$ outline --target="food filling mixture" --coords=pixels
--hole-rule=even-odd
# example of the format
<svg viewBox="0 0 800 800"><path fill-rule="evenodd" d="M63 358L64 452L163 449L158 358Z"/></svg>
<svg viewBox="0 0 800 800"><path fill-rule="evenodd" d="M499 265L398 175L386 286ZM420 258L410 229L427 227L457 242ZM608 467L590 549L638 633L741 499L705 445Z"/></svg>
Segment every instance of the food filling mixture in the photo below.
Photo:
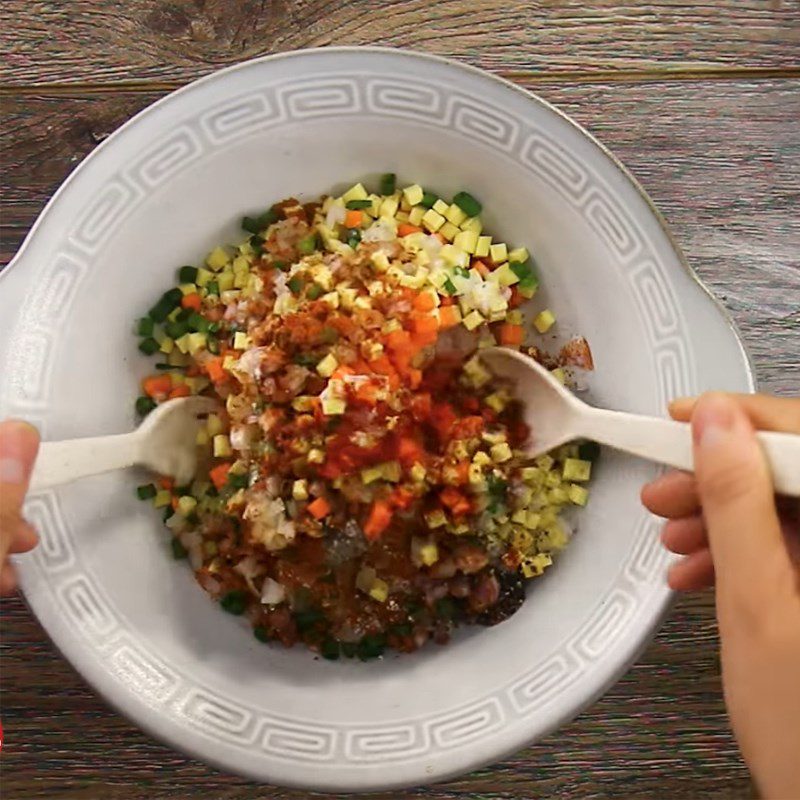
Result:
<svg viewBox="0 0 800 800"><path fill-rule="evenodd" d="M530 463L521 452L529 433L510 387L495 379L480 361L480 348L497 344L519 349L545 364L563 382L575 369L593 368L586 340L574 338L553 358L525 340L551 329L555 315L543 308L528 326L519 307L537 293L538 280L526 248L511 249L482 231L480 202L462 191L449 203L415 184L399 190L392 174L383 176L375 195L358 182L342 195L304 204L290 198L241 223L249 237L237 247L216 247L200 267L181 267L178 286L167 291L138 324L141 351L159 360L135 405L140 416L167 399L199 394L219 399L219 411L209 415L197 438L201 467L192 485L177 486L167 478L137 488L139 496L163 511L175 558L188 558L201 586L230 614L247 616L260 642L302 643L325 658L381 656L387 648L410 653L431 640L445 644L458 624L493 625L511 616L524 601L526 580L542 574L570 537L563 510L586 504L595 445L569 445Z"/></svg>

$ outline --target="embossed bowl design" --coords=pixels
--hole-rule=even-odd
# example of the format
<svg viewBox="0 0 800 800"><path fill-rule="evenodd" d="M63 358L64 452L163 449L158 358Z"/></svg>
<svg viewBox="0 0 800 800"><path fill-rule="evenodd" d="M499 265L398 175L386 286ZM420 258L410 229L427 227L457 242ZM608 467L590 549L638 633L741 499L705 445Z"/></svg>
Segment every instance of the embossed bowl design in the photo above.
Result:
<svg viewBox="0 0 800 800"><path fill-rule="evenodd" d="M252 61L210 76L168 96L128 122L79 167L49 203L11 266L0 276L0 414L29 418L50 438L121 432L133 426L132 400L147 365L137 352L131 324L162 290L178 264L196 262L218 241L235 240L241 214L291 194L312 197L356 179L389 170L448 194L466 187L484 202L486 227L507 241L527 244L537 261L543 289L533 305L556 309L561 336L580 332L590 340L597 366L588 399L628 411L661 414L669 398L713 387L744 391L753 388L748 362L731 325L688 270L653 206L623 167L590 136L551 106L506 82L452 62L402 51L345 48L306 51ZM570 720L623 674L652 635L670 602L656 523L638 505L638 487L656 473L649 464L607 453L598 467L590 505L579 518L577 535L552 570L531 586L526 604L513 618L497 627L461 632L449 646L367 664L317 661L306 651L266 647L205 596L185 565L168 557L167 538L155 514L134 498L137 473L108 475L29 498L27 512L42 534L41 547L18 560L26 599L60 650L104 697L152 735L222 768L268 782L326 790L384 789L439 780L503 757Z"/></svg>

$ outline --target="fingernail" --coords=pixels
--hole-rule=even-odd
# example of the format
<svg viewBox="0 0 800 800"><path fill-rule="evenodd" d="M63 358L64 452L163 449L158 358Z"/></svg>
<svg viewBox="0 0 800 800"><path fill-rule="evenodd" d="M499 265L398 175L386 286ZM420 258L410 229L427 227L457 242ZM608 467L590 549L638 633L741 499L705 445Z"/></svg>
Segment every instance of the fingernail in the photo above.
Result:
<svg viewBox="0 0 800 800"><path fill-rule="evenodd" d="M714 448L729 435L735 424L735 405L731 400L721 395L712 394L700 399L691 419L694 444L704 449Z"/></svg>
<svg viewBox="0 0 800 800"><path fill-rule="evenodd" d="M0 425L0 482L8 484L19 484L25 482L35 450L38 434L35 428L27 423L20 421L10 421Z"/></svg>

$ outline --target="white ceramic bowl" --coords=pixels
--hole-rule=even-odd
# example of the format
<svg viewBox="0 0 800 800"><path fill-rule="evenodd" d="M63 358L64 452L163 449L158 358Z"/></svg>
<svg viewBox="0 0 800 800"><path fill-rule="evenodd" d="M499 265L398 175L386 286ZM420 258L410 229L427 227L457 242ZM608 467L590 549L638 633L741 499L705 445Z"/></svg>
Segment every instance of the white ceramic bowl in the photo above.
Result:
<svg viewBox="0 0 800 800"><path fill-rule="evenodd" d="M31 419L49 439L125 431L133 426L132 401L147 365L138 353L130 325L171 280L175 266L198 261L213 244L236 237L241 214L292 194L310 198L358 179L389 170L448 194L466 187L484 202L486 227L507 241L527 244L538 263L543 289L535 304L557 310L560 334L582 333L591 341L597 367L588 395L592 401L625 410L661 414L669 397L712 388L751 390L748 362L729 323L685 266L657 213L631 177L596 141L552 107L514 86L471 68L418 54L376 49L324 49L266 58L227 69L169 96L128 122L78 168L49 204L0 283L0 413ZM30 498L27 512L42 534L42 546L19 562L25 597L62 652L111 703L152 734L226 770L281 784L331 790L383 789L439 780L503 757L569 720L621 675L648 641L669 603L656 524L638 504L638 487L657 472L652 465L607 453L597 470L590 507L580 516L578 533L555 567L531 587L526 605L504 625L461 633L449 646L367 664L315 661L307 651L266 647L204 595L183 563L172 562L159 519L133 496L142 476L129 472L89 480Z"/></svg>

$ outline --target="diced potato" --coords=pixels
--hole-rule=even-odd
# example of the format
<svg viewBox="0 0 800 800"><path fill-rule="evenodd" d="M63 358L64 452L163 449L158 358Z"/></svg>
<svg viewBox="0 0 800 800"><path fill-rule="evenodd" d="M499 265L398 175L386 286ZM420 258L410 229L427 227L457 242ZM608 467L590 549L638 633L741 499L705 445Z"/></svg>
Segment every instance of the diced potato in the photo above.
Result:
<svg viewBox="0 0 800 800"><path fill-rule="evenodd" d="M218 434L213 437L213 453L215 457L227 457L233 454L229 438L226 434Z"/></svg>
<svg viewBox="0 0 800 800"><path fill-rule="evenodd" d="M542 334L547 332L553 325L556 321L555 316L550 309L545 309L538 314L533 320L533 324L537 331Z"/></svg>
<svg viewBox="0 0 800 800"><path fill-rule="evenodd" d="M591 461L574 458L567 458L564 463L563 472L563 479L567 481L588 481L591 475L592 463Z"/></svg>
<svg viewBox="0 0 800 800"><path fill-rule="evenodd" d="M422 225L432 233L438 231L445 223L445 218L434 209L430 209L423 214Z"/></svg>
<svg viewBox="0 0 800 800"><path fill-rule="evenodd" d="M363 200L367 199L369 195L364 187L361 183L357 183L345 192L342 196L342 200L346 203L352 200Z"/></svg>
<svg viewBox="0 0 800 800"><path fill-rule="evenodd" d="M484 258L490 255L491 245L492 240L490 236L480 236L479 235L474 255L480 258Z"/></svg>
<svg viewBox="0 0 800 800"><path fill-rule="evenodd" d="M508 258L509 262L517 262L521 263L527 261L529 257L529 253L526 247L520 247L512 250L508 253Z"/></svg>
<svg viewBox="0 0 800 800"><path fill-rule="evenodd" d="M462 230L474 231L475 233L479 234L482 232L483 226L481 221L479 217L473 217L466 220L460 226Z"/></svg>
<svg viewBox="0 0 800 800"><path fill-rule="evenodd" d="M292 496L294 500L301 501L307 500L309 496L308 489L307 480L303 479L298 479L293 482L292 491Z"/></svg>
<svg viewBox="0 0 800 800"><path fill-rule="evenodd" d="M424 196L424 192L421 186L414 184L414 185L407 187L403 190L403 194L407 202L412 206L416 206L421 202Z"/></svg>
<svg viewBox="0 0 800 800"><path fill-rule="evenodd" d="M462 324L470 331L475 329L485 321L483 316L477 310L473 310L462 320Z"/></svg>
<svg viewBox="0 0 800 800"><path fill-rule="evenodd" d="M443 216L447 213L449 207L447 203L440 199L437 199L432 208L434 211Z"/></svg>
<svg viewBox="0 0 800 800"><path fill-rule="evenodd" d="M466 221L467 217L466 213L456 204L451 204L444 213L444 215L449 222L456 226L461 226Z"/></svg>
<svg viewBox="0 0 800 800"><path fill-rule="evenodd" d="M490 449L491 458L494 463L504 463L512 458L512 452L510 447L507 442L502 442L492 446Z"/></svg>
<svg viewBox="0 0 800 800"><path fill-rule="evenodd" d="M316 372L323 377L330 377L339 365L335 357L329 352L316 366Z"/></svg>
<svg viewBox="0 0 800 800"><path fill-rule="evenodd" d="M209 268L214 271L217 272L223 269L230 261L230 255L221 247L217 247L210 252L206 259L206 263Z"/></svg>
<svg viewBox="0 0 800 800"><path fill-rule="evenodd" d="M589 491L584 487L577 484L569 484L567 491L570 502L576 505L585 506L588 500Z"/></svg>
<svg viewBox="0 0 800 800"><path fill-rule="evenodd" d="M383 580L379 578L376 578L373 583L369 591L369 595L375 600L382 603L386 602L389 592L388 584Z"/></svg>
<svg viewBox="0 0 800 800"><path fill-rule="evenodd" d="M508 260L508 254L507 245L504 243L497 243L490 246L490 259L496 264L502 264Z"/></svg>
<svg viewBox="0 0 800 800"><path fill-rule="evenodd" d="M447 519L444 513L441 509L435 509L424 516L429 528L435 528L443 526L447 523Z"/></svg>
<svg viewBox="0 0 800 800"><path fill-rule="evenodd" d="M449 242L452 242L459 233L459 228L455 225L447 221L440 229L438 232L442 236Z"/></svg>
<svg viewBox="0 0 800 800"><path fill-rule="evenodd" d="M470 254L474 254L477 246L478 238L478 234L474 231L469 230L465 231L462 231L456 235L453 241L454 245L464 251Z"/></svg>
<svg viewBox="0 0 800 800"><path fill-rule="evenodd" d="M177 511L187 517L194 511L197 505L197 499L189 495L182 495L179 499L177 505Z"/></svg>
<svg viewBox="0 0 800 800"><path fill-rule="evenodd" d="M155 508L161 508L169 506L172 501L172 494L167 490L162 489L157 492L153 499L153 504Z"/></svg>

